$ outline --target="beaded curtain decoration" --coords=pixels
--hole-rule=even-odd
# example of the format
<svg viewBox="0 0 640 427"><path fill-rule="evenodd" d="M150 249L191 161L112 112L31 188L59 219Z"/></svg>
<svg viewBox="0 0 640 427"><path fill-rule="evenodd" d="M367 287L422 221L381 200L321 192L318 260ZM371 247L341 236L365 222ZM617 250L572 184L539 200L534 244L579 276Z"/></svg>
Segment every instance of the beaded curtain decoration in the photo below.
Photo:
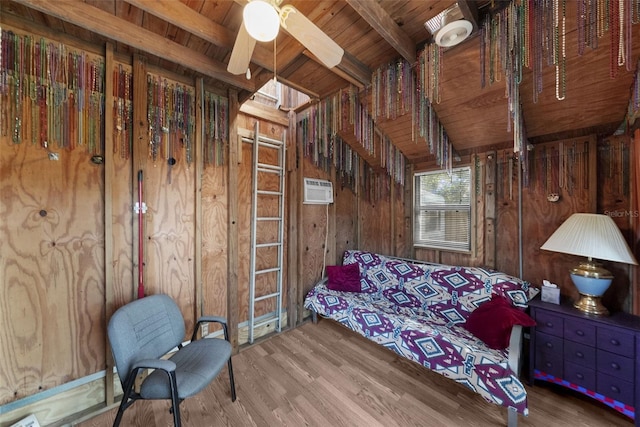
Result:
<svg viewBox="0 0 640 427"><path fill-rule="evenodd" d="M205 91L204 102L204 139L203 143L204 157L204 164L207 165L221 166L225 164L225 160L224 153L229 144L228 131L229 127L228 112L228 99L212 93Z"/></svg>
<svg viewBox="0 0 640 427"><path fill-rule="evenodd" d="M359 145L372 157L380 158L380 165L397 184L404 185L406 158L376 126L373 119L361 102L356 88L352 86L348 89L343 89L331 96L324 99L310 108L301 124L303 131L303 144L305 156L311 158L314 164L327 170L330 164L338 171L351 171L351 156L336 155L336 142L345 143L338 134L342 132L352 132Z"/></svg>
<svg viewBox="0 0 640 427"><path fill-rule="evenodd" d="M133 131L133 111L132 104L133 100L132 81L132 73L130 67L119 64L113 71L113 83L114 137L113 151L115 155L119 152L121 158L126 159L130 157L132 151Z"/></svg>
<svg viewBox="0 0 640 427"><path fill-rule="evenodd" d="M104 106L104 62L102 58L73 50L62 43L55 43L42 38L38 40L33 36L2 29L0 39L0 134L16 144L26 141L46 149L54 145L59 148L72 149L83 144L90 154L99 154L104 152L102 133Z"/></svg>
<svg viewBox="0 0 640 427"><path fill-rule="evenodd" d="M149 125L148 133L149 139L149 156L155 164L160 156L173 166L178 160L182 150L184 150L185 161L189 167L193 161L193 147L195 124L195 101L192 89L178 83L170 82L167 79L147 74L147 117Z"/></svg>

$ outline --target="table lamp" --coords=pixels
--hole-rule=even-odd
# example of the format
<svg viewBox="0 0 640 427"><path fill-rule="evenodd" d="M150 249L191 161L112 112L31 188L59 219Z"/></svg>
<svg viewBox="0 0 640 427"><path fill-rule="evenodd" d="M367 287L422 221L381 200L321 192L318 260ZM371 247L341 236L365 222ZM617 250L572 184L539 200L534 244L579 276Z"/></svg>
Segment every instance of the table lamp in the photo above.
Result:
<svg viewBox="0 0 640 427"><path fill-rule="evenodd" d="M637 265L637 261L616 224L609 216L600 214L576 213L568 218L549 238L540 249L587 257L587 261L570 270L570 275L573 282L580 294L580 298L574 303L574 307L588 314L601 315L607 315L608 311L600 301L601 297L610 285L614 276L599 263L593 261L593 259L605 260Z"/></svg>

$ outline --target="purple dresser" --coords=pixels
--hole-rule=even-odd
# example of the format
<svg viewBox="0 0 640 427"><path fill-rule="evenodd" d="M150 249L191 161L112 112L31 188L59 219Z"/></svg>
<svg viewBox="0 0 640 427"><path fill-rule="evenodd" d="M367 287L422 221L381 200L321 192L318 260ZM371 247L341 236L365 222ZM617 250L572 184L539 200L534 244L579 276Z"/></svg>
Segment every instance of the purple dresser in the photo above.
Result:
<svg viewBox="0 0 640 427"><path fill-rule="evenodd" d="M640 417L634 416L640 400L640 317L624 313L616 313L610 316L602 317L587 315L575 309L569 301L564 300L558 305L542 302L538 297L529 302L530 315L536 320L537 326L531 329L529 376L531 386L537 380L549 381L575 390L601 402L635 420L635 425L640 426Z"/></svg>

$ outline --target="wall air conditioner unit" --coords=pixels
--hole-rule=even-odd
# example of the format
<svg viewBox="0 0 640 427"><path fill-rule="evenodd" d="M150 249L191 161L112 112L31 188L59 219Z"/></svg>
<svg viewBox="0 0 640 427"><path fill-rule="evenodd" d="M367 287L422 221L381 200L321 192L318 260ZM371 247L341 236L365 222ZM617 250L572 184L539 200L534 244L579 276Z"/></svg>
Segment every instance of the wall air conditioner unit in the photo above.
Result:
<svg viewBox="0 0 640 427"><path fill-rule="evenodd" d="M332 182L325 180L310 178L304 178L304 195L303 204L328 204L333 203L333 189Z"/></svg>

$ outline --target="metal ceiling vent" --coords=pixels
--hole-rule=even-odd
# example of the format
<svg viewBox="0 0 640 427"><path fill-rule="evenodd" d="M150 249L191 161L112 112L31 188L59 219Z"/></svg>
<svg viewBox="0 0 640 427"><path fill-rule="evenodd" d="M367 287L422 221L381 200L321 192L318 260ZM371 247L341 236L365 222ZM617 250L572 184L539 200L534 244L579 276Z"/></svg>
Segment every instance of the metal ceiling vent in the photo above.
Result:
<svg viewBox="0 0 640 427"><path fill-rule="evenodd" d="M469 37L473 30L473 24L469 21L465 19L461 10L457 3L425 22L424 26L435 38L435 43L442 47L451 47L460 43Z"/></svg>

